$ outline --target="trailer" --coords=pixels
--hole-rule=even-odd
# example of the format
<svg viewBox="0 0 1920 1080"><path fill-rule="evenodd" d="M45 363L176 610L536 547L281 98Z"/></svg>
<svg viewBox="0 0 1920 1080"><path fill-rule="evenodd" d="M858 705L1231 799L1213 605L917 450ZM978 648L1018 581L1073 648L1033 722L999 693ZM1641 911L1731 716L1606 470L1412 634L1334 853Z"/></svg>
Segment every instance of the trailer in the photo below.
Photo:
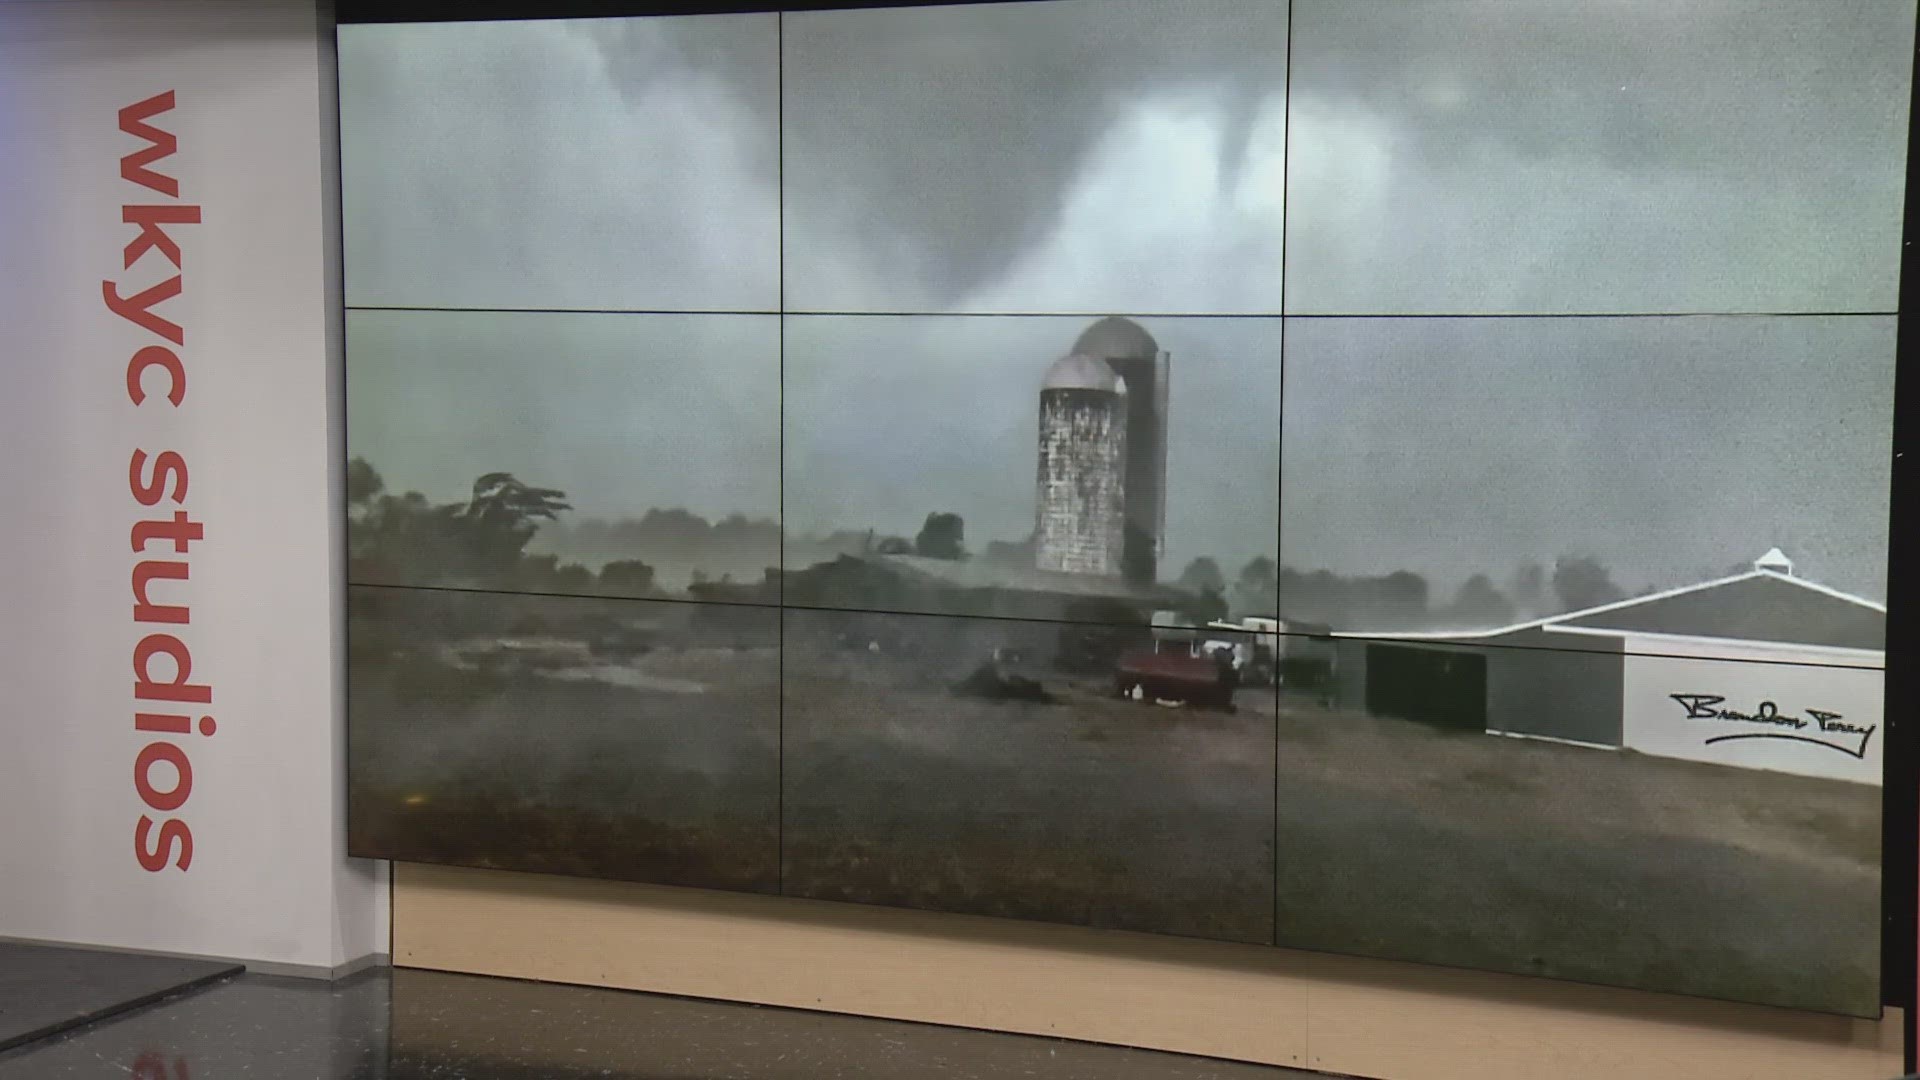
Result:
<svg viewBox="0 0 1920 1080"><path fill-rule="evenodd" d="M1242 664L1243 681L1302 688L1323 687L1331 678L1335 653L1331 629L1328 625L1287 620L1271 617L1245 617L1238 621L1217 620L1207 624L1207 629L1247 636L1251 643L1246 662Z"/></svg>

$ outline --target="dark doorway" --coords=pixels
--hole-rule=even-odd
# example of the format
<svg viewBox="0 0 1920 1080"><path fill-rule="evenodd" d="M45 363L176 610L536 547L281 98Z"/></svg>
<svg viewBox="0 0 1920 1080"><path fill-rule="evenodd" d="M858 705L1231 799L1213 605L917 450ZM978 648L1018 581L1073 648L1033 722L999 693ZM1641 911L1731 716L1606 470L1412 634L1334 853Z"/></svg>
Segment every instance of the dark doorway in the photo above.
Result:
<svg viewBox="0 0 1920 1080"><path fill-rule="evenodd" d="M1366 699L1369 712L1454 729L1476 731L1486 730L1486 656L1477 653L1373 644L1367 650Z"/></svg>

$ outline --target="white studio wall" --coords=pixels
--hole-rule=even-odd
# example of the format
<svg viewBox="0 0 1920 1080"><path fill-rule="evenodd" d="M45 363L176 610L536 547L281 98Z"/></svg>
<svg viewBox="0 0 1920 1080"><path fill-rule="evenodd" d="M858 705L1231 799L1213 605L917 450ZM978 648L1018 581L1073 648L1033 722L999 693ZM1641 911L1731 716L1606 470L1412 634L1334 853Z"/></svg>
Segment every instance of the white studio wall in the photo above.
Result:
<svg viewBox="0 0 1920 1080"><path fill-rule="evenodd" d="M0 684L8 688L8 746L0 770L0 935L236 958L264 968L331 973L385 950L385 867L345 858L339 432L340 331L332 28L312 0L144 2L140 0L0 0L0 323L8 389L0 398L8 572L0 577Z"/></svg>

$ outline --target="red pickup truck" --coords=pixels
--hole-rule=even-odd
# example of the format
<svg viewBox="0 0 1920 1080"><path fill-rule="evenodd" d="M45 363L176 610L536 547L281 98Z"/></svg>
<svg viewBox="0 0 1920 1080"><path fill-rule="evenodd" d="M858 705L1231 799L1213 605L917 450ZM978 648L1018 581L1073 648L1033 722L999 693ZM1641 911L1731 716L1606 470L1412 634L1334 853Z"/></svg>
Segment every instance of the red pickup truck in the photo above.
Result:
<svg viewBox="0 0 1920 1080"><path fill-rule="evenodd" d="M1199 707L1230 708L1239 681L1230 650L1207 654L1184 642L1162 642L1157 649L1126 654L1120 658L1115 671L1115 688L1122 697L1182 702Z"/></svg>

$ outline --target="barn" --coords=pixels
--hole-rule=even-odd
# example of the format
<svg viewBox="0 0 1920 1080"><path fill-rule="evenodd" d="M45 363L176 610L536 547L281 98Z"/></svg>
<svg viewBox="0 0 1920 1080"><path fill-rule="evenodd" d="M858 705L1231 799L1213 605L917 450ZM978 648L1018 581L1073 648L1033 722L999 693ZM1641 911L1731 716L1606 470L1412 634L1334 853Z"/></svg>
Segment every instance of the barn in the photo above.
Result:
<svg viewBox="0 0 1920 1080"><path fill-rule="evenodd" d="M1885 606L1794 576L1791 562L1775 549L1744 573L1669 591L1491 630L1468 633L1341 633L1336 635L1336 695L1342 707L1439 726L1879 785L1882 773Z"/></svg>

